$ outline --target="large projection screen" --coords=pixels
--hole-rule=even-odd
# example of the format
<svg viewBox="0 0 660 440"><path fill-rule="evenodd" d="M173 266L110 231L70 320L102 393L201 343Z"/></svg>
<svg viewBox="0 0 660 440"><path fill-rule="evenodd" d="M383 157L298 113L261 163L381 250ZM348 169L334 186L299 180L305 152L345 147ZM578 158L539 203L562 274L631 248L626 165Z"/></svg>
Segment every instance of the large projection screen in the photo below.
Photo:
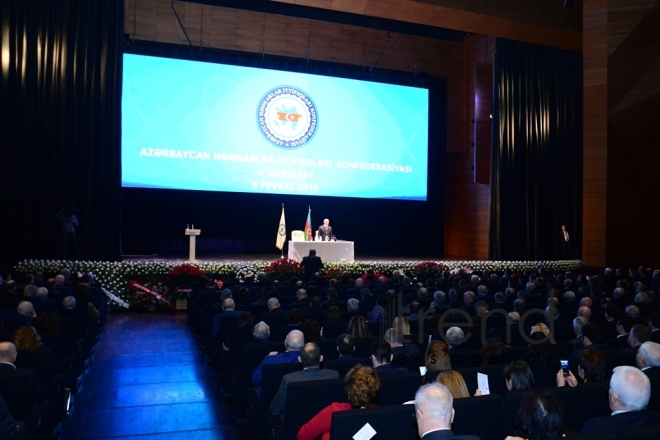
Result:
<svg viewBox="0 0 660 440"><path fill-rule="evenodd" d="M137 188L157 188L252 193L414 200L427 201L428 137L428 89L282 71L131 54L125 54L123 69L122 130L122 186Z"/></svg>

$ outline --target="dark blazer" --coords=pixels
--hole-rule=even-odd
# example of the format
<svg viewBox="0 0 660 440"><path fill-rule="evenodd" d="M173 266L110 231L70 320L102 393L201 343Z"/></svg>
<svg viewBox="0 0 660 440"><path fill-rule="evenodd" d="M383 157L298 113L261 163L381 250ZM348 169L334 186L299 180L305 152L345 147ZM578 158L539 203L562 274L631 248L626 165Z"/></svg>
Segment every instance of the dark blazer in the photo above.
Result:
<svg viewBox="0 0 660 440"><path fill-rule="evenodd" d="M605 416L596 418L586 421L581 430L581 434L594 434L607 433L616 435L629 429L650 426L660 424L660 413L645 411L629 411L631 412L620 413L616 415Z"/></svg>
<svg viewBox="0 0 660 440"><path fill-rule="evenodd" d="M314 274L324 267L321 258L317 256L309 256L309 255L302 258L301 264L305 269L305 277L309 280L314 278Z"/></svg>
<svg viewBox="0 0 660 440"><path fill-rule="evenodd" d="M442 429L444 430L433 431L428 433L420 438L423 440L449 439L464 440L480 440L479 436L469 435L457 435L459 436L454 435L452 431L448 429Z"/></svg>
<svg viewBox="0 0 660 440"><path fill-rule="evenodd" d="M322 380L331 379L339 379L339 374L336 370L321 369L317 367L313 367L291 373L283 376L280 387L276 395L270 405L269 412L275 415L280 415L281 419L284 420L285 414L287 390L288 384L295 382Z"/></svg>
<svg viewBox="0 0 660 440"><path fill-rule="evenodd" d="M374 369L378 376L405 374L409 373L409 370L407 368L399 367L395 367L390 364L384 364Z"/></svg>
<svg viewBox="0 0 660 440"><path fill-rule="evenodd" d="M326 233L323 225L318 228L318 234L321 240L329 239L331 239L333 235L332 228L331 226L328 226L328 229L327 233Z"/></svg>

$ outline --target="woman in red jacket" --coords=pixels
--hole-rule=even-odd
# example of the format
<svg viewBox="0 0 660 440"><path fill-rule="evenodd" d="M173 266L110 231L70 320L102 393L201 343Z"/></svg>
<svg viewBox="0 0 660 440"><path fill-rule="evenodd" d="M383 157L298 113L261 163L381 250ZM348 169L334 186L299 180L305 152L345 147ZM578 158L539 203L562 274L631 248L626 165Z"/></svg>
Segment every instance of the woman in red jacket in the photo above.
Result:
<svg viewBox="0 0 660 440"><path fill-rule="evenodd" d="M380 384L378 377L373 369L374 368L357 365L350 370L346 376L346 392L349 402L334 402L322 410L308 422L302 426L297 435L297 440L313 440L320 437L324 440L330 439L330 432L332 416L333 412L357 409L362 409L373 406L372 402L375 398L378 392Z"/></svg>

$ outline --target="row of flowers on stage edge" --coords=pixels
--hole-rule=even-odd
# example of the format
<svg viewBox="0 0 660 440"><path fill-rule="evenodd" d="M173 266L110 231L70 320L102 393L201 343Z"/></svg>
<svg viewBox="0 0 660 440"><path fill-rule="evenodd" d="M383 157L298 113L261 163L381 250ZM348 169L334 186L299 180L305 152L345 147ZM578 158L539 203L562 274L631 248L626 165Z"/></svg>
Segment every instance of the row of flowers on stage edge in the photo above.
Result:
<svg viewBox="0 0 660 440"><path fill-rule="evenodd" d="M201 262L185 263L154 261L142 261L106 262L59 260L23 260L14 267L14 276L17 280L21 274L41 272L49 276L67 268L73 273L92 273L97 283L119 300L109 300L114 307L123 302L125 307L149 308L155 305L173 308L176 299L184 298L192 285L198 278L204 275L212 279L218 288L233 273L241 282L250 279L255 280L258 273L264 270L270 279L287 280L294 276L299 277L303 275L303 270L300 264L294 260L279 259L269 263L244 261L232 263ZM499 272L509 269L519 272L544 268L555 271L580 270L584 264L579 260L551 261L418 261L386 262L376 261L353 263L324 263L323 275L327 278L339 278L344 271L348 272L353 279L363 276L368 270L390 277L394 270L400 270L412 277L420 273L430 278L438 278L444 270L455 271L462 269L468 272L480 273L484 270Z"/></svg>

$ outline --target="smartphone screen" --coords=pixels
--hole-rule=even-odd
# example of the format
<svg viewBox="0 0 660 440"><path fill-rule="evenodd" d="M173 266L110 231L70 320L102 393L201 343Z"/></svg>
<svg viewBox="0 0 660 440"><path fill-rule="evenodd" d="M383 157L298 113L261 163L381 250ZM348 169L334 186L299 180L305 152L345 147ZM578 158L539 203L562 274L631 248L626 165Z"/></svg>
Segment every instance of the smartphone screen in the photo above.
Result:
<svg viewBox="0 0 660 440"><path fill-rule="evenodd" d="M561 362L561 368L565 377L569 375L569 364L567 359L563 359L559 362Z"/></svg>

